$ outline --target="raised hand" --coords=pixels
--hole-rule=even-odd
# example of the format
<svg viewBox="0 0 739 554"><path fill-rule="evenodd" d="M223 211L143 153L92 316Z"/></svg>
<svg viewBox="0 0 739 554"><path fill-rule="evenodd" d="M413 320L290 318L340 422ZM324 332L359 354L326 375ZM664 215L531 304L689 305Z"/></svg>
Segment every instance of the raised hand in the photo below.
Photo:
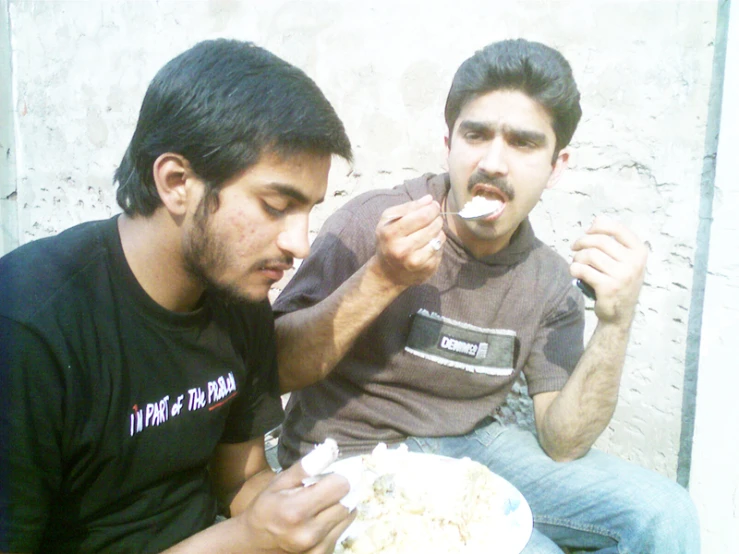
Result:
<svg viewBox="0 0 739 554"><path fill-rule="evenodd" d="M443 245L446 239L442 229L443 221L440 215L440 205L428 195L420 199L389 208L384 211L376 228L377 249L376 258L380 270L388 280L397 285L409 286L424 282L436 271L441 260Z"/></svg>
<svg viewBox="0 0 739 554"><path fill-rule="evenodd" d="M598 216L583 236L572 245L572 249L575 253L570 268L571 274L589 284L595 289L597 296L595 312L600 321L627 326L631 324L643 280L648 253L648 248L635 233L619 222L604 216Z"/></svg>

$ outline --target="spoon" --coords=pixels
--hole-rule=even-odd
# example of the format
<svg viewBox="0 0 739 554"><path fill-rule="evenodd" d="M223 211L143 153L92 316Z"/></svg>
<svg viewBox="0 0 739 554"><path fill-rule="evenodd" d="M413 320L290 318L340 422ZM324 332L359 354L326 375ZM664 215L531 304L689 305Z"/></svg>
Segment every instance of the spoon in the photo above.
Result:
<svg viewBox="0 0 739 554"><path fill-rule="evenodd" d="M456 212L440 212L440 215L456 215L467 221L471 221L485 218L497 211L497 209L482 213L471 214L466 214L462 211ZM404 216L396 216L391 218L386 221L385 225L390 224L398 220Z"/></svg>
<svg viewBox="0 0 739 554"><path fill-rule="evenodd" d="M471 221L485 218L499 211L502 203L500 201L488 200L482 197L475 197L466 203L460 211L456 212L450 211L444 212L440 212L440 215L456 215L467 221ZM385 223L389 224L401 218L403 216L394 216Z"/></svg>
<svg viewBox="0 0 739 554"><path fill-rule="evenodd" d="M465 220L470 221L479 219L483 219L497 212L499 208L492 209L485 211L476 213L472 212L465 213L464 209L458 212L440 212L441 215L456 215L460 217Z"/></svg>

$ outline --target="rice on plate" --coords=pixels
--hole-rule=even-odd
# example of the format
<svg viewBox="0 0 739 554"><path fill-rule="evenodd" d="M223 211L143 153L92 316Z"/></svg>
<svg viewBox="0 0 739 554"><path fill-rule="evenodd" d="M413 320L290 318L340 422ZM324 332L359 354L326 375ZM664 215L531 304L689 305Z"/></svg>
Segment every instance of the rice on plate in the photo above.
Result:
<svg viewBox="0 0 739 554"><path fill-rule="evenodd" d="M370 455L352 457L335 462L326 470L344 475L351 482L351 491L342 501L348 508L357 508L357 517L337 543L334 554L405 554L422 552L426 554L520 554L528 541L533 527L530 507L517 489L483 465L467 458L457 459L434 455L409 452L405 444L393 450L381 442Z"/></svg>

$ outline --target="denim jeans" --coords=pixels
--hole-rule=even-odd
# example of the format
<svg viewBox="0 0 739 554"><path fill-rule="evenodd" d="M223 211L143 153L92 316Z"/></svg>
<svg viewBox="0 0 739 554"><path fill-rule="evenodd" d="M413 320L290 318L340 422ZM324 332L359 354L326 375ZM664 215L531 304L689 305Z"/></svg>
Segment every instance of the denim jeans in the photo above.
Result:
<svg viewBox="0 0 739 554"><path fill-rule="evenodd" d="M406 440L409 450L460 458L466 456L483 464L515 486L525 497L533 512L534 532L523 554L562 553L561 546L571 551L631 554L698 554L700 550L699 528L696 510L687 492L674 482L656 473L593 449L583 458L569 462L556 462L547 456L532 433L513 426L491 422L464 436L434 438L412 437Z"/></svg>

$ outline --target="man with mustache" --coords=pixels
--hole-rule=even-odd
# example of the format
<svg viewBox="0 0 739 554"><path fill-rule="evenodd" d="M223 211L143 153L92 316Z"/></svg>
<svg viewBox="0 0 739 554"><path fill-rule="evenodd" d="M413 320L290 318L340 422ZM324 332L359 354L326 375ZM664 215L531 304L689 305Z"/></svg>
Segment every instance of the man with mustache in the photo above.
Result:
<svg viewBox="0 0 739 554"><path fill-rule="evenodd" d="M334 475L306 488L301 482L309 474L300 464L276 476L265 459L264 434L283 420L276 368L273 315L266 294L294 260L308 255L308 212L324 198L332 154L351 159L351 144L333 108L309 76L263 49L240 41L203 41L163 66L148 87L132 140L115 175L122 214L108 220L84 223L56 235L21 246L0 261L0 552L231 553L332 552L335 541L353 519L338 501L350 490L346 480Z"/></svg>
<svg viewBox="0 0 739 554"><path fill-rule="evenodd" d="M695 553L699 550L696 511L685 490L666 478L590 448L614 414L630 329L643 277L648 250L632 231L612 219L599 217L573 245L573 261L569 264L535 237L528 216L546 189L553 186L568 163L567 147L581 116L579 94L569 64L559 52L541 44L516 39L489 44L462 64L455 75L445 107L449 174L425 175L390 190L371 191L351 201L328 220L313 244L312 252L275 303L280 377L284 391L293 389L280 437L279 460L287 467L323 437L335 437L344 455L369 452L380 440L393 447L404 442L411 450L477 460L515 485L532 507L535 528L525 552L562 552L561 547L598 552ZM522 371L533 399L536 434L497 421L502 404ZM598 326L584 348L584 301L572 278L580 279L595 289ZM480 219L466 220L455 214L476 196L486 200L492 211Z"/></svg>

